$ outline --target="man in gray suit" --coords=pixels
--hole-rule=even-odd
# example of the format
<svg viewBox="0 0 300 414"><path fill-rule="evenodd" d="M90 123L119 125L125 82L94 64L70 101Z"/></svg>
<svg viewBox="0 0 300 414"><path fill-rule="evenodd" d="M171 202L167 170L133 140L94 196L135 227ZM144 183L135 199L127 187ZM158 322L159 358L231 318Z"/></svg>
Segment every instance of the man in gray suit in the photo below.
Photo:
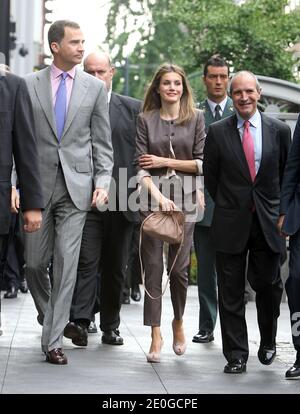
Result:
<svg viewBox="0 0 300 414"><path fill-rule="evenodd" d="M210 237L210 229L214 208L214 204L206 188L204 189L205 198L205 205L204 216L202 220L196 224L194 231L194 246L198 264L197 271L198 294L200 307L199 316L199 331L193 338L193 342L200 343L207 343L214 340L213 332L215 327L217 314L217 281L215 265L215 249ZM200 109L204 110L206 132L211 124L232 115L234 111L232 100L227 96L227 92L229 77L229 68L227 62L219 56L215 55L210 58L204 66L203 81L207 91L207 99L200 104Z"/></svg>
<svg viewBox="0 0 300 414"><path fill-rule="evenodd" d="M62 341L64 329L68 321L73 292L76 279L76 274L83 228L87 212L97 201L101 203L106 202L113 164L113 158L106 89L104 83L76 68L77 64L81 63L84 51L84 38L78 23L62 20L52 24L49 30L48 39L53 58L53 65L39 72L29 75L26 79L33 105L36 124L45 207L43 214L43 225L37 234L27 236L25 242L25 258L27 266L26 273L28 284L38 311L38 321L43 324L42 341L42 349L45 353L47 361L54 364L67 364L67 359L62 349ZM51 257L53 257L53 285L51 290L47 269Z"/></svg>

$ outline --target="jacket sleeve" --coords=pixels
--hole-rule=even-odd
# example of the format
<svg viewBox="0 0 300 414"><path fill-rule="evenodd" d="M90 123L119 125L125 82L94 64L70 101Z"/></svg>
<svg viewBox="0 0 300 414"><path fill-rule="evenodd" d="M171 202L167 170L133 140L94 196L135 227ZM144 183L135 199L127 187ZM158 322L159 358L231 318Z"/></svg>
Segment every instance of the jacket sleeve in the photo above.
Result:
<svg viewBox="0 0 300 414"><path fill-rule="evenodd" d="M37 144L34 127L34 119L32 106L25 80L20 78L16 93L13 126L13 152L19 184L20 190L21 205L22 211L31 209L44 208L40 174L39 164Z"/></svg>
<svg viewBox="0 0 300 414"><path fill-rule="evenodd" d="M216 196L219 178L219 149L215 137L215 129L211 126L208 131L205 142L204 151L203 174L204 172L204 184L213 200L215 200L215 196Z"/></svg>
<svg viewBox="0 0 300 414"><path fill-rule="evenodd" d="M299 115L294 133L293 138L292 144L288 155L287 160L284 171L282 182L281 191L280 214L285 214L297 188L300 183L300 115Z"/></svg>
<svg viewBox="0 0 300 414"><path fill-rule="evenodd" d="M94 182L95 188L103 188L108 190L110 185L112 172L114 163L112 142L108 108L107 95L106 89L104 83L102 83L102 87L100 88L97 100L92 114L91 125L92 146L94 171Z"/></svg>
<svg viewBox="0 0 300 414"><path fill-rule="evenodd" d="M205 123L203 111L197 110L197 117L195 133L195 137L193 151L193 158L197 163L198 169L198 173L199 175L203 175L203 161L204 155L205 133Z"/></svg>
<svg viewBox="0 0 300 414"><path fill-rule="evenodd" d="M148 144L148 131L146 123L144 118L142 114L139 114L137 119L136 140L136 151L134 161L134 165L136 166L137 174L137 182L140 183L142 179L143 178L147 176L151 176L150 172L139 167L139 161L138 163L139 158L141 155L149 153Z"/></svg>

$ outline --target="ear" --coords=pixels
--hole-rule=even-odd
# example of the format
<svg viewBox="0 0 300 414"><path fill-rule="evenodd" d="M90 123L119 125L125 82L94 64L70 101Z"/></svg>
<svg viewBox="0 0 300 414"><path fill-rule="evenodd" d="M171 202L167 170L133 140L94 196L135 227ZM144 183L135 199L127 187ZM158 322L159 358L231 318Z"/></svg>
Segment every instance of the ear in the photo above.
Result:
<svg viewBox="0 0 300 414"><path fill-rule="evenodd" d="M56 53L58 53L59 49L59 43L55 42L52 42L51 45L51 50Z"/></svg>

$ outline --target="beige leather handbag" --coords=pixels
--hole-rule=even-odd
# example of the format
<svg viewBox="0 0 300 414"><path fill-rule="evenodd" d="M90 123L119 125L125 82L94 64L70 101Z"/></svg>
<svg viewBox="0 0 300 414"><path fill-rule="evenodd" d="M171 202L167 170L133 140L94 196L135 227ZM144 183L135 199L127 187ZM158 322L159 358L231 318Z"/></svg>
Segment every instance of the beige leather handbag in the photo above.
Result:
<svg viewBox="0 0 300 414"><path fill-rule="evenodd" d="M139 249L139 255L142 280L145 291L151 299L160 299L165 292L173 269L182 247L184 239L184 229L185 217L182 211L177 210L171 214L167 214L162 211L156 211L147 216L143 221L140 228ZM178 250L173 262L168 272L168 277L165 286L161 295L157 297L153 297L146 288L145 283L145 270L143 267L141 252L142 240L143 232L148 235L171 244L178 244Z"/></svg>

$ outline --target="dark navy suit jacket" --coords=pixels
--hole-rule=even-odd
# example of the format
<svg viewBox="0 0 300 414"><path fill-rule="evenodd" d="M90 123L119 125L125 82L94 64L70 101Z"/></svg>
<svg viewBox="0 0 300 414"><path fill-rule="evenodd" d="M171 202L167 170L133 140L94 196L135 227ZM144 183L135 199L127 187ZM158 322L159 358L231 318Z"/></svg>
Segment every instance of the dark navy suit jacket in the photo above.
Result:
<svg viewBox="0 0 300 414"><path fill-rule="evenodd" d="M20 187L21 207L23 211L28 209L43 208L43 203L42 190L40 182L40 173L38 163L38 157L37 146L34 128L34 121L31 102L25 82L22 78L8 73L0 77L0 186L0 235L8 234L10 219L11 189L11 175L14 155L15 164Z"/></svg>
<svg viewBox="0 0 300 414"><path fill-rule="evenodd" d="M288 157L284 173L282 185L280 208L280 213L285 214L285 218L282 229L286 234L293 235L300 229L300 115L299 115L294 133L292 144Z"/></svg>

